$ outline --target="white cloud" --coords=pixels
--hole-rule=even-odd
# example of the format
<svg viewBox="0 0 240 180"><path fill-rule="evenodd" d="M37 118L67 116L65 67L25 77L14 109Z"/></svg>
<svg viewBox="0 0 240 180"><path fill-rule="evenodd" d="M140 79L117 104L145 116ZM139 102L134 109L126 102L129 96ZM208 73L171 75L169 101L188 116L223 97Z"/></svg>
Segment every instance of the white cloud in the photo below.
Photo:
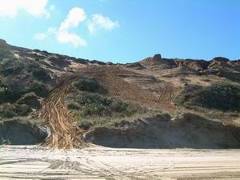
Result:
<svg viewBox="0 0 240 180"><path fill-rule="evenodd" d="M83 8L77 7L73 7L69 12L65 19L60 23L59 27L55 28L49 28L47 32L43 33L39 33L35 34L34 39L39 40L44 40L49 37L52 36L60 43L65 44L70 44L75 47L82 47L87 45L87 41L80 36L79 34L72 32L71 33L72 29L77 28L83 23L87 20L87 16ZM88 29L90 33L95 33L98 29L102 29L110 31L111 30L115 28L119 27L119 23L117 21L113 21L108 17L106 17L100 14L94 14L88 22Z"/></svg>
<svg viewBox="0 0 240 180"><path fill-rule="evenodd" d="M86 14L84 10L78 7L73 7L69 12L67 16L63 21L58 28L48 28L48 31L45 33L39 33L35 34L34 39L39 40L44 40L48 37L54 35L56 39L59 43L68 44L70 44L76 47L86 46L87 44L86 40L85 40L78 35L78 34L71 32L72 28L77 28L80 24L81 22L85 21L86 17Z"/></svg>
<svg viewBox="0 0 240 180"><path fill-rule="evenodd" d="M41 41L42 41L48 38L49 36L57 34L56 33L56 28L51 27L49 28L48 28L47 32L42 33L41 31L41 33L37 33L34 35L34 39Z"/></svg>
<svg viewBox="0 0 240 180"><path fill-rule="evenodd" d="M15 17L18 15L20 11L24 11L33 16L37 17L46 16L44 17L49 17L50 15L47 9L48 0L0 0L0 17Z"/></svg>
<svg viewBox="0 0 240 180"><path fill-rule="evenodd" d="M37 33L34 35L34 39L41 41L46 39L47 38L47 34L45 33Z"/></svg>
<svg viewBox="0 0 240 180"><path fill-rule="evenodd" d="M119 22L117 21L113 21L108 17L104 16L100 14L94 14L91 19L88 25L88 29L90 33L95 33L98 29L102 29L107 30L109 31L114 29L115 28L119 27Z"/></svg>
<svg viewBox="0 0 240 180"><path fill-rule="evenodd" d="M71 44L75 47L86 46L87 44L87 42L78 35L74 33L72 33L65 31L58 31L56 35L58 42L62 43Z"/></svg>
<svg viewBox="0 0 240 180"><path fill-rule="evenodd" d="M71 44L75 47L86 46L87 44L87 42L78 35L74 33L70 32L71 29L79 26L81 22L85 21L86 17L86 13L85 12L82 8L77 7L73 7L69 12L66 18L60 25L56 33L56 37L59 43L66 43Z"/></svg>
<svg viewBox="0 0 240 180"><path fill-rule="evenodd" d="M60 31L67 31L71 28L77 27L78 25L86 19L86 15L85 11L81 8L77 7L75 7L71 9L68 14L66 18L61 24L59 28Z"/></svg>

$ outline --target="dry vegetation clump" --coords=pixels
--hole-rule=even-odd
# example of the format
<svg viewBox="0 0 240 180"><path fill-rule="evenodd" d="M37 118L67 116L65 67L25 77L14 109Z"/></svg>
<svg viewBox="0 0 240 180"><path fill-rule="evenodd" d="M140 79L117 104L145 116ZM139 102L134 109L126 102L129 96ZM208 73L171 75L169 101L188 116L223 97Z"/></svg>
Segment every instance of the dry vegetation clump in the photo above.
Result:
<svg viewBox="0 0 240 180"><path fill-rule="evenodd" d="M45 120L45 124L49 127L51 132L50 136L46 139L45 144L46 145L52 148L66 149L77 148L85 146L86 144L83 139L83 132L79 127L74 125L73 119L70 113L65 105L64 99L67 94L69 91L70 85L69 80L71 79L68 79L62 82L51 92L49 96L45 99L41 109L39 115L40 118Z"/></svg>

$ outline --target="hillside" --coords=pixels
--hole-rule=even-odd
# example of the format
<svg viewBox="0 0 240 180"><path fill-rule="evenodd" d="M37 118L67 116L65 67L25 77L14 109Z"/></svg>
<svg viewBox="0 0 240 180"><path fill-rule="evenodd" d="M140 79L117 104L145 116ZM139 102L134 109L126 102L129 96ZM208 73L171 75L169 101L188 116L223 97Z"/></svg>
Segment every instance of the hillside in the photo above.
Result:
<svg viewBox="0 0 240 180"><path fill-rule="evenodd" d="M49 130L44 122L44 116L38 116L39 112L57 117L59 112L66 112L62 124L66 123L68 117L73 119L75 125L83 131L85 140L98 144L113 147L167 148L183 147L202 148L240 148L240 60L231 60L221 57L216 57L209 61L188 59L167 59L158 54L134 63L122 64L104 63L99 61L76 58L44 51L27 49L10 45L1 39L0 44L0 144L34 144L43 142ZM57 108L66 103L66 111L58 109L55 115L51 111L53 106ZM58 97L64 101L59 105ZM66 130L64 134L70 132L71 128ZM58 122L52 122L55 126ZM43 107L48 107L45 111ZM57 104L52 105L53 101Z"/></svg>

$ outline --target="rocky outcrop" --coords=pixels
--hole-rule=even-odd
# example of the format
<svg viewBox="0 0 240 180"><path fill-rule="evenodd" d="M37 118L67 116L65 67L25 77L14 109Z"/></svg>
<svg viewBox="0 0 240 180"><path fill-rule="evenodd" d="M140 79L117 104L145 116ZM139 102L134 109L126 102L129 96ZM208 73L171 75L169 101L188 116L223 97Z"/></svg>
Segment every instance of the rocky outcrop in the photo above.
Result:
<svg viewBox="0 0 240 180"><path fill-rule="evenodd" d="M185 67L183 68L188 68L195 71L201 71L207 69L209 62L208 61L200 60L194 60L188 59L184 60L178 59L172 59L162 58L161 55L157 54L152 57L147 58L139 62L143 65L147 67L153 67L153 66L157 67L157 66L163 69L169 69L178 68Z"/></svg>
<svg viewBox="0 0 240 180"><path fill-rule="evenodd" d="M240 60L230 61L229 59L222 57L216 57L214 58L210 61L203 60L185 59L170 59L164 58L159 54L146 58L139 62L140 64L146 68L153 70L170 69L175 69L177 68L182 69L190 73L214 74L218 75L219 74L223 74L222 69L226 69L228 68L233 69L237 71L240 71ZM221 71L221 73L218 72Z"/></svg>
<svg viewBox="0 0 240 180"><path fill-rule="evenodd" d="M166 59L162 58L160 54L157 54L152 57L149 57L144 59L141 61L140 62L141 65L146 66L157 66L163 69L165 69L176 68L177 66L175 62L171 59Z"/></svg>

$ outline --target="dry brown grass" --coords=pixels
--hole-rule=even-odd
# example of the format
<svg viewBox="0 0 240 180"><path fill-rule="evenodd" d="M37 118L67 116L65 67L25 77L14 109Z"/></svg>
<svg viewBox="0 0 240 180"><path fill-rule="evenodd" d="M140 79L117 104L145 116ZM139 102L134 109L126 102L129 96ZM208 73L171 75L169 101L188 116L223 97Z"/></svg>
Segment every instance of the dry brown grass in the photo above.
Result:
<svg viewBox="0 0 240 180"><path fill-rule="evenodd" d="M142 84L135 82L129 82L123 78L127 76L142 79L147 78L142 74L140 74L120 67L114 66L109 67L105 66L100 67L90 67L85 71L80 72L95 79L101 83L101 84L107 91L110 96L116 97L122 100L129 101L143 105L143 106L156 108L164 110L171 112L175 110L174 104L172 103L175 96L175 87L170 83L159 83L157 88L149 89L146 84Z"/></svg>

